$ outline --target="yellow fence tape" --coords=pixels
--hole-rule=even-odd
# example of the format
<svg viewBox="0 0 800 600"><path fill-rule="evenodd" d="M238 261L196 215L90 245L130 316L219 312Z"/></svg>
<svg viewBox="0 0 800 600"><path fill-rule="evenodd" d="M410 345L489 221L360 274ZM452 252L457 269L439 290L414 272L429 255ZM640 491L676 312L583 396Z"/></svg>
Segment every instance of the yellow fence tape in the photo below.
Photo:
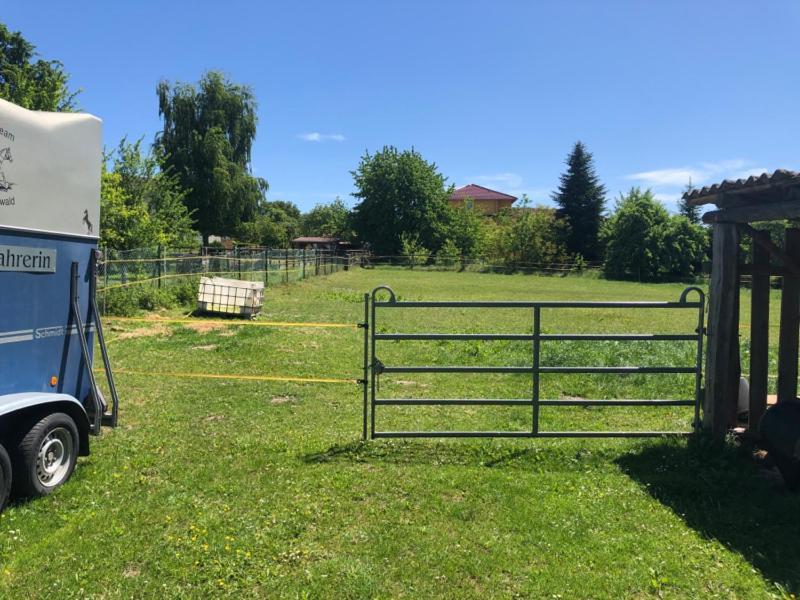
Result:
<svg viewBox="0 0 800 600"><path fill-rule="evenodd" d="M352 379L309 377L278 376L262 375L213 374L207 373L163 372L141 371L115 368L112 373L117 374L170 378L221 379L253 381L270 381L279 382L312 383L351 384L356 384L358 380ZM100 373L103 369L95 369Z"/></svg>
<svg viewBox="0 0 800 600"><path fill-rule="evenodd" d="M157 323L189 324L200 325L242 326L269 327L302 328L335 328L354 329L359 326L355 324L338 323L316 322L292 322L270 321L246 321L176 318L172 319L166 318L124 317L110 317L103 317L104 322L139 322L152 324Z"/></svg>

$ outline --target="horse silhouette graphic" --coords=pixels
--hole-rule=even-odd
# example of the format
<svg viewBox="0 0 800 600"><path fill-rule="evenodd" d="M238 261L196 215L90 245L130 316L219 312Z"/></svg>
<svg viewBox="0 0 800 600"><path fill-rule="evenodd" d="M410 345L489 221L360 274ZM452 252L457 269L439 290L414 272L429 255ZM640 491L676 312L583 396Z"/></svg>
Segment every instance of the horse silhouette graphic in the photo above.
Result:
<svg viewBox="0 0 800 600"><path fill-rule="evenodd" d="M0 192L7 192L11 190L14 185L14 183L7 180L2 168L3 163L8 162L13 164L13 158L9 147L0 149Z"/></svg>
<svg viewBox="0 0 800 600"><path fill-rule="evenodd" d="M86 225L87 229L87 234L91 235L93 232L93 226L90 220L89 219L88 210L86 209L85 208L82 222Z"/></svg>

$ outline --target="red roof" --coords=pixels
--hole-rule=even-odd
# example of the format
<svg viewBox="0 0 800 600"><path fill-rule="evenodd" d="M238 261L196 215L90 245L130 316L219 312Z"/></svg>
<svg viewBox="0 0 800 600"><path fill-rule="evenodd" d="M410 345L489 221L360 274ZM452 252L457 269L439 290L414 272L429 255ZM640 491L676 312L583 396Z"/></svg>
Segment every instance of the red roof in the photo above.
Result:
<svg viewBox="0 0 800 600"><path fill-rule="evenodd" d="M451 200L456 200L470 198L477 200L498 200L515 201L517 197L506 194L475 184L469 184L454 191L450 197Z"/></svg>

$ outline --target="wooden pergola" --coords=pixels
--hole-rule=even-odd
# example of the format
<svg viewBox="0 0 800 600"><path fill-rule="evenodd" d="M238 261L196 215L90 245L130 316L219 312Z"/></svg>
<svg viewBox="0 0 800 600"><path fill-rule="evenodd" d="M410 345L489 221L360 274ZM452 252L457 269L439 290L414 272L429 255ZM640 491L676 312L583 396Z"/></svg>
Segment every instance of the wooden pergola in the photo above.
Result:
<svg viewBox="0 0 800 600"><path fill-rule="evenodd" d="M778 368L777 402L796 398L798 386L798 345L800 340L800 225L787 227L784 248L773 243L768 235L753 228L751 223L758 222L800 219L800 173L778 170L773 173L736 181L727 181L687 193L684 197L690 205L715 205L717 209L705 213L702 221L713 226L712 263L707 331L706 380L703 427L717 437L723 437L736 424L739 381L741 370L739 350L739 293L741 275L751 275L751 293L749 429L756 431L767 404L768 367L770 275L782 276ZM750 236L753 242L752 264L740 264L739 242L742 235Z"/></svg>

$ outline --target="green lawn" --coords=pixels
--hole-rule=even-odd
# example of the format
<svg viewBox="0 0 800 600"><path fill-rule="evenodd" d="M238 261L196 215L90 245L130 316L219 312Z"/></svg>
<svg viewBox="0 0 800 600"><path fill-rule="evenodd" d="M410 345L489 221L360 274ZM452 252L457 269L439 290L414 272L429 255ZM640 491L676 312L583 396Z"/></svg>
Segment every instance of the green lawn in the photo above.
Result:
<svg viewBox="0 0 800 600"><path fill-rule="evenodd" d="M733 448L712 448L701 440L426 440L361 442L361 392L353 383L307 384L118 374L121 426L97 439L70 483L51 497L11 506L0 518L0 598L279 597L527 597L538 598L703 597L781 597L800 590L800 497L781 492ZM355 329L169 326L126 322L107 327L112 361L120 371L360 378L362 331ZM676 300L684 286L609 282L588 277L561 278L379 269L355 270L268 290L263 320L353 323L363 319L363 293L384 282L403 299L487 299ZM691 398L691 375L547 375L542 380L542 398ZM385 343L378 355L385 364L527 364L531 350L514 342ZM548 343L542 347L544 364L691 364L692 343ZM543 312L544 332L687 332L695 328L691 311L593 311ZM440 376L381 377L381 397L526 397L531 378L519 375ZM384 331L530 332L530 311L425 310L391 312L380 324ZM541 426L553 429L689 428L691 408L544 408ZM530 423L529 409L496 407L387 409L379 414L379 427L525 429ZM749 304L742 294L744 321Z"/></svg>

